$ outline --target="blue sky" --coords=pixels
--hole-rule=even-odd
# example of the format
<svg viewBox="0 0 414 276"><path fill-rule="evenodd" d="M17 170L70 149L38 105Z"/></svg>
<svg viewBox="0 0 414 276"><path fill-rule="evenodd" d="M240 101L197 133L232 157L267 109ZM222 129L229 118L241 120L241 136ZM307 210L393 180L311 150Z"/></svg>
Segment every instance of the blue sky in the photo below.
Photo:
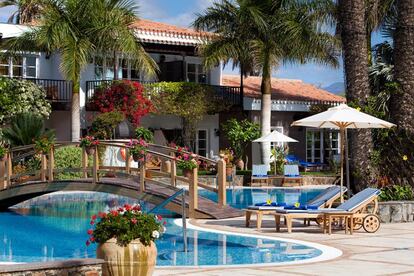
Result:
<svg viewBox="0 0 414 276"><path fill-rule="evenodd" d="M211 4L214 0L136 0L138 5L140 6L139 14L142 18L188 27L194 19L196 13L201 12ZM278 78L299 79L309 83L324 87L336 82L344 82L342 66L335 69L311 63L304 65L282 65L274 71L273 75ZM4 8L0 10L0 19L2 22L6 21L13 8ZM226 73L237 74L237 71L233 72L230 65L225 70ZM377 41L380 40L380 36L375 35L373 41Z"/></svg>

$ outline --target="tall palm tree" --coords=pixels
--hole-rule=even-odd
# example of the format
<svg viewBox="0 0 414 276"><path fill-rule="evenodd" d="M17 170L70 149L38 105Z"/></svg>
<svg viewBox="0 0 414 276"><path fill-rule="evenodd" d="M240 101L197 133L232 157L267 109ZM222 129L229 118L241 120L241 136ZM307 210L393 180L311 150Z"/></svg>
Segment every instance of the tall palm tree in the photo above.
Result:
<svg viewBox="0 0 414 276"><path fill-rule="evenodd" d="M294 1L272 0L225 0L215 3L201 14L200 13L194 23L196 29L214 32L218 35L212 37L204 47L203 52L206 66L217 65L221 60L226 62L230 60L245 61L250 65L260 68L262 77L261 90L262 95L261 112L261 132L263 136L271 132L271 80L272 70L284 62L298 62L303 63L311 60L325 64L337 66L336 45L334 37L328 33L321 30L321 24L324 17L318 8L323 4L328 5L331 1ZM262 162L267 164L270 156L270 146L262 142L261 149Z"/></svg>
<svg viewBox="0 0 414 276"><path fill-rule="evenodd" d="M15 39L6 42L5 47L11 55L34 45L41 50L53 53L61 53L61 63L60 68L66 77L73 82L72 100L71 107L72 140L77 141L80 137L80 74L90 60L98 53L111 53L114 49L119 51L135 62L136 68L141 70L148 75L155 74L156 64L136 39L134 32L130 25L136 21L136 7L132 0L43 0L43 11L39 23L39 27L34 28Z"/></svg>
<svg viewBox="0 0 414 276"><path fill-rule="evenodd" d="M0 8L13 6L17 7L17 10L11 14L8 20L9 24L14 22L19 24L23 24L30 23L39 18L41 12L42 6L42 0L0 0Z"/></svg>
<svg viewBox="0 0 414 276"><path fill-rule="evenodd" d="M368 55L366 29L365 4L365 0L339 0L339 24L341 28L340 34L341 34L343 53L346 82L346 95L347 101L363 106L366 105L370 92L368 65ZM356 130L351 136L350 146L352 175L355 189L358 190L369 184L370 182L373 169L370 162L370 155L373 148L371 130Z"/></svg>
<svg viewBox="0 0 414 276"><path fill-rule="evenodd" d="M397 0L398 18L394 38L394 67L395 79L399 84L402 92L391 96L391 115L397 125L402 129L414 135L414 75L412 72L412 68L414 64L414 2L411 0Z"/></svg>

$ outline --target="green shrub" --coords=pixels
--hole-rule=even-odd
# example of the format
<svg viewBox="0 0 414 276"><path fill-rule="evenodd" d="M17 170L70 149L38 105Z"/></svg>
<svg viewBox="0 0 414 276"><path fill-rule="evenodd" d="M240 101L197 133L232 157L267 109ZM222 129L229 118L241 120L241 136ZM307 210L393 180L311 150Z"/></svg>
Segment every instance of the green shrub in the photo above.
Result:
<svg viewBox="0 0 414 276"><path fill-rule="evenodd" d="M40 87L32 82L28 81L5 78L0 78L0 124L9 123L16 115L24 113L32 113L41 117L48 117L51 111L51 106L46 97L45 91Z"/></svg>
<svg viewBox="0 0 414 276"><path fill-rule="evenodd" d="M64 147L55 149L55 169L76 168L82 168L82 149L78 147ZM79 172L62 172L57 175L57 179L74 179L79 178L83 175ZM89 162L91 165L92 157L89 157Z"/></svg>
<svg viewBox="0 0 414 276"><path fill-rule="evenodd" d="M252 171L250 170L237 170L236 173L236 175L238 175L251 176L252 175Z"/></svg>
<svg viewBox="0 0 414 276"><path fill-rule="evenodd" d="M152 131L146 128L142 127L139 127L135 129L135 136L139 141L139 139L143 139L144 141L148 143L152 143L154 138L154 135Z"/></svg>
<svg viewBox="0 0 414 276"><path fill-rule="evenodd" d="M410 200L414 200L414 192L412 187L408 185L394 185L390 186L387 186L381 189L381 193L379 197L381 201L391 201Z"/></svg>
<svg viewBox="0 0 414 276"><path fill-rule="evenodd" d="M110 139L112 138L114 134L114 130L119 124L125 120L125 116L120 112L114 111L112 112L102 113L96 116L93 122L92 123L91 129L91 133L95 138L103 140Z"/></svg>

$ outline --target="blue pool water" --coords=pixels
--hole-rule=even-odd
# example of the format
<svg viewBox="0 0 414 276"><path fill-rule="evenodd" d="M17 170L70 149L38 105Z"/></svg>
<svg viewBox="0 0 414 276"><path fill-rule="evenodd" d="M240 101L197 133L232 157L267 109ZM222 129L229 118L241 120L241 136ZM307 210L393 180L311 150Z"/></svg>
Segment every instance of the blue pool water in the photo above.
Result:
<svg viewBox="0 0 414 276"><path fill-rule="evenodd" d="M124 203L134 203L132 199L99 193L74 194L63 194L49 195L31 202L20 205L11 212L0 213L0 262L24 262L47 261L72 258L82 258L95 257L96 245L87 247L85 243L87 236L86 232L89 227L90 216L100 211L104 211ZM183 252L182 228L176 225L172 219L167 219L167 232L157 243L158 253L157 266L224 265L274 263L304 260L322 255L321 250L291 242L273 240L214 233L188 229L188 252Z"/></svg>
<svg viewBox="0 0 414 276"><path fill-rule="evenodd" d="M253 205L257 203L265 203L269 198L273 202L281 203L285 203L289 205L292 205L298 202L303 205L304 205L310 200L317 196L323 189L304 189L282 188L236 188L234 189L227 189L226 197L228 202L232 207L241 209L245 208L250 205ZM211 191L205 190L199 190L199 195L215 201L217 202L217 194Z"/></svg>

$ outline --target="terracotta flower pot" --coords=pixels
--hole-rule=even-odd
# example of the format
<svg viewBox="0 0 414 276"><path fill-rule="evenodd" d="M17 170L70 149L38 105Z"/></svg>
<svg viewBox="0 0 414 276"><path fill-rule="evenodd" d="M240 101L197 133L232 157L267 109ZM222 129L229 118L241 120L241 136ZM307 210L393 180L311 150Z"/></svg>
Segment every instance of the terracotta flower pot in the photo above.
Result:
<svg viewBox="0 0 414 276"><path fill-rule="evenodd" d="M188 169L183 169L182 172L184 177L189 178L191 178L192 174L192 170Z"/></svg>
<svg viewBox="0 0 414 276"><path fill-rule="evenodd" d="M88 155L92 155L95 154L95 147L93 146L89 146L85 147L85 150Z"/></svg>
<svg viewBox="0 0 414 276"><path fill-rule="evenodd" d="M138 239L133 241L124 247L117 244L115 239L113 238L102 244L97 247L97 258L105 260L102 271L102 276L149 276L153 274L157 256L157 249L155 243L153 242L148 246L144 246Z"/></svg>
<svg viewBox="0 0 414 276"><path fill-rule="evenodd" d="M235 164L236 164L236 167L241 170L245 169L244 168L244 161L242 159L238 159Z"/></svg>

